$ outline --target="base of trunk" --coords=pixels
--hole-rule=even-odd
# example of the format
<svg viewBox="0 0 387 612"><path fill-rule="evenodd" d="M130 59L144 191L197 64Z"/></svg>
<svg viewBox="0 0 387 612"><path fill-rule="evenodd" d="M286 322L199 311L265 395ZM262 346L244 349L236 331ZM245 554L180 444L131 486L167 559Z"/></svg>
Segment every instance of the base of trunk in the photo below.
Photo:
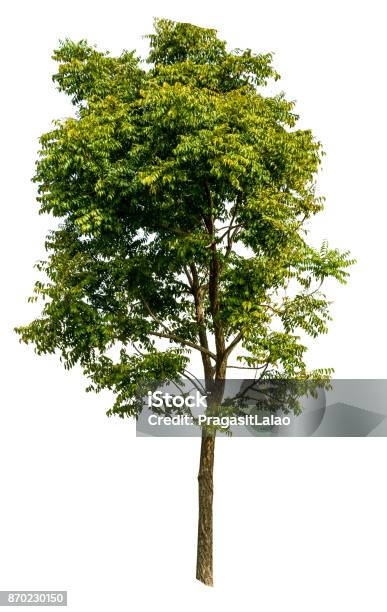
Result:
<svg viewBox="0 0 387 612"><path fill-rule="evenodd" d="M201 444L200 464L198 476L199 500L198 536L197 547L197 555L196 578L207 586L213 586L213 474L214 460L215 436L208 436L203 430Z"/></svg>

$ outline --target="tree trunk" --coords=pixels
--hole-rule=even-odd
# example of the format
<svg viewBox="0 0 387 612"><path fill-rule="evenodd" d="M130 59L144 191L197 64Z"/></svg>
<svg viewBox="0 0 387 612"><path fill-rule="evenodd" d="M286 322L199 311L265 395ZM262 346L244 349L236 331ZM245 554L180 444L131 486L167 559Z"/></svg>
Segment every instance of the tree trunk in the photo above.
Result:
<svg viewBox="0 0 387 612"><path fill-rule="evenodd" d="M203 429L201 444L200 464L198 476L199 502L198 534L197 547L197 557L196 578L200 581L209 586L213 586L213 475L214 459L215 435L209 436Z"/></svg>

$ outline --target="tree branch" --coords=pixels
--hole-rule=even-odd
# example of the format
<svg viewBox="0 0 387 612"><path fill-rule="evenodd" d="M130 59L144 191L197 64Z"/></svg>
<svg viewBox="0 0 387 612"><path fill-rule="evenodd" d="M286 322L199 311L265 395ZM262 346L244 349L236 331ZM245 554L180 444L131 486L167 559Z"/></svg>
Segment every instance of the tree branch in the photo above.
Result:
<svg viewBox="0 0 387 612"><path fill-rule="evenodd" d="M193 287L193 279L188 267L189 266L184 265L184 270L191 289L192 291Z"/></svg>
<svg viewBox="0 0 387 612"><path fill-rule="evenodd" d="M207 230L211 237L211 255L209 279L209 296L211 312L214 330L215 342L217 359L216 364L216 378L223 378L226 364L225 345L223 326L219 318L220 305L219 300L219 275L220 269L214 232L213 211L213 199L208 181L206 180L204 183L208 204L209 212L209 216L205 219Z"/></svg>
<svg viewBox="0 0 387 612"><path fill-rule="evenodd" d="M216 360L216 355L210 351L199 345L186 339L176 335L172 333L165 333L152 331L148 334L156 337L169 339L177 343L188 346L201 352L209 356L214 360Z"/></svg>
<svg viewBox="0 0 387 612"><path fill-rule="evenodd" d="M205 323L203 301L204 287L200 287L199 276L195 264L191 264L190 266L192 282L192 292L194 297L196 318L198 325L198 333L201 346L207 350L209 349L208 341ZM205 377L207 380L212 378L213 372L212 364L209 360L208 355L202 352L202 358Z"/></svg>
<svg viewBox="0 0 387 612"><path fill-rule="evenodd" d="M224 352L226 357L228 356L235 347L240 341L243 337L243 333L241 332L239 332L232 342L229 345L225 350Z"/></svg>

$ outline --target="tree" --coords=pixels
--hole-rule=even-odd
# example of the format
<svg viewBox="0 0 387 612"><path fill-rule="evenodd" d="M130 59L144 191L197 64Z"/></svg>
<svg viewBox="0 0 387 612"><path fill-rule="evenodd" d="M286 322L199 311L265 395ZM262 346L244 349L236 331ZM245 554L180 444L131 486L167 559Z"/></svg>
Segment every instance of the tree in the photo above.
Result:
<svg viewBox="0 0 387 612"><path fill-rule="evenodd" d="M79 364L90 381L90 390L112 389L116 397L108 415L137 416L140 407L137 396L140 383L176 380L186 373L193 352L200 354L206 387L213 407L220 403L230 368L241 368L269 376L306 379L329 371L307 372L302 336L326 333L330 306L320 287L329 276L344 284L351 261L349 254L324 245L318 250L307 243L307 222L323 208L323 200L316 195L315 178L323 151L309 130L297 129L293 103L282 95L264 96L264 87L270 79L278 79L270 54L255 54L250 49L229 51L214 30L157 18L146 65L131 51L114 57L83 42L63 41L53 55L60 67L53 78L59 89L72 97L76 116L55 122L52 130L41 137L41 148L35 174L41 213L49 213L60 220L46 239L47 260L36 264L45 277L36 283L32 300L45 299L40 318L17 330L22 341L34 343L37 353L59 353L66 369ZM199 509L197 579L212 585L212 511L215 432L202 431L199 476Z"/></svg>

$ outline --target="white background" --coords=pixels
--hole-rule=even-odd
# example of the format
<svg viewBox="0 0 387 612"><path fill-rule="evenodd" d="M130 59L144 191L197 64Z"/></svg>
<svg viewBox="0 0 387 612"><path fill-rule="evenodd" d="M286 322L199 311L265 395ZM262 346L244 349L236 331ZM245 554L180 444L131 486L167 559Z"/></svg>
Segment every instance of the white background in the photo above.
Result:
<svg viewBox="0 0 387 612"><path fill-rule="evenodd" d="M5 3L1 23L1 201L1 297L0 528L0 589L68 589L70 611L224 610L305 611L385 611L387 442L383 439L235 439L218 441L216 461L215 521L215 589L207 588L194 580L197 499L196 489L199 443L197 439L136 439L133 423L105 418L111 397L84 394L85 381L79 371L65 372L55 357L35 357L32 348L19 344L12 327L30 320L38 310L25 302L37 275L31 265L43 255L43 241L51 219L38 217L32 177L39 135L50 128L50 120L70 114L70 103L55 90L50 78L55 68L49 56L60 38L86 39L115 53L136 47L144 54L147 43L140 36L152 30L152 16L162 16L217 28L231 46L275 52L275 65L283 76L280 85L297 104L303 127L311 127L327 152L318 186L327 197L326 209L314 226L313 240L328 237L331 245L350 249L358 260L347 287L331 287L333 321L329 334L311 345L309 366L334 366L338 377L386 377L385 352L386 188L385 184L386 102L386 44L383 2L272 0L264 2L177 1L149 2L70 0L61 3L36 1Z"/></svg>

